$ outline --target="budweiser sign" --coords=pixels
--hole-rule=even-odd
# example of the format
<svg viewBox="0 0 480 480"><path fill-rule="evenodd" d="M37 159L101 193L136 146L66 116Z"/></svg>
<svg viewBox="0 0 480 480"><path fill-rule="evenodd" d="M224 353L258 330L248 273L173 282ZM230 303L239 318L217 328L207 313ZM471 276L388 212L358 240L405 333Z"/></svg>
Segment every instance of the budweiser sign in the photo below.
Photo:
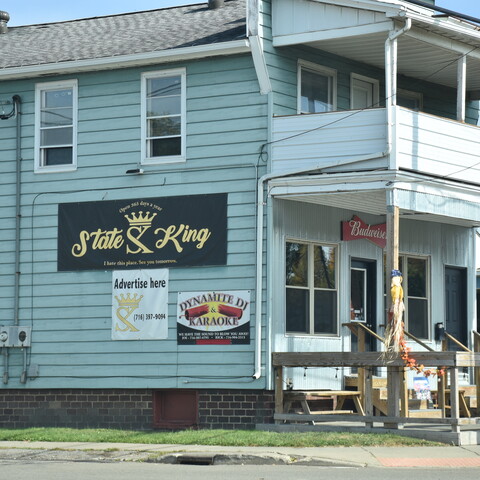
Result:
<svg viewBox="0 0 480 480"><path fill-rule="evenodd" d="M342 222L342 240L347 241L365 239L369 240L381 248L386 248L386 223L375 225L366 224L363 220L356 216L354 216L351 220Z"/></svg>

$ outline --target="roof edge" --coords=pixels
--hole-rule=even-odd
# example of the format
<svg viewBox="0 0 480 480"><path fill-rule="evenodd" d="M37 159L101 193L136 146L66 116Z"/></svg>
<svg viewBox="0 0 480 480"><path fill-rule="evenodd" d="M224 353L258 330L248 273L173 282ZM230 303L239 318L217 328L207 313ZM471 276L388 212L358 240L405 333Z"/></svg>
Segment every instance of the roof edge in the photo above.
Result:
<svg viewBox="0 0 480 480"><path fill-rule="evenodd" d="M80 60L19 67L7 68L0 70L0 80L21 79L43 76L106 70L158 64L217 56L250 53L251 49L248 39L242 39L229 42L189 47L184 47L175 49L138 54L92 59Z"/></svg>

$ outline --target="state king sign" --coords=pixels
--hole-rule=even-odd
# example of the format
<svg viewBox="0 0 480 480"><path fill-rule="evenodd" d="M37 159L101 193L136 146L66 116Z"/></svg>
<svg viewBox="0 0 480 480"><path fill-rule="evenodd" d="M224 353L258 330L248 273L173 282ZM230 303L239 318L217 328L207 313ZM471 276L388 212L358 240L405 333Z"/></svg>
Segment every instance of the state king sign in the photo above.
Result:
<svg viewBox="0 0 480 480"><path fill-rule="evenodd" d="M373 226L366 223L356 215L351 220L342 222L342 240L347 241L366 239L372 242L381 248L385 248L387 235L386 228L386 223L374 225Z"/></svg>

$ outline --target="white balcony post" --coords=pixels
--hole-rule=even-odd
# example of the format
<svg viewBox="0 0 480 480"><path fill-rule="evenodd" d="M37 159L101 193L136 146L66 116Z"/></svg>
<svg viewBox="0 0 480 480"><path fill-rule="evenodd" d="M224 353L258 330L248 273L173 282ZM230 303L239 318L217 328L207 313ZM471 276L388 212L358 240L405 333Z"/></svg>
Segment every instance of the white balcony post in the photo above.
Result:
<svg viewBox="0 0 480 480"><path fill-rule="evenodd" d="M457 69L457 121L465 122L466 114L466 80L467 58L465 54L458 60Z"/></svg>
<svg viewBox="0 0 480 480"><path fill-rule="evenodd" d="M411 29L412 24L411 19L407 19L403 28L399 30L392 30L386 40L385 45L385 65L386 87L386 106L387 128L387 150L389 157L389 169L396 169L396 118L397 86L397 72L398 66L397 39Z"/></svg>

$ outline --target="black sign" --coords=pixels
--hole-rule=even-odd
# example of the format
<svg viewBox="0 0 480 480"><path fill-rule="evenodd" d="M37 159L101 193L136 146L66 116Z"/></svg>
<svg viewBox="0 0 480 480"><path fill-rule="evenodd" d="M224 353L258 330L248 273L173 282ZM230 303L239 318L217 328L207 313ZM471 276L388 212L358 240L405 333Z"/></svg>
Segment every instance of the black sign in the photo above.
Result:
<svg viewBox="0 0 480 480"><path fill-rule="evenodd" d="M227 194L203 195L77 203L59 204L58 217L58 271L163 268L180 266L225 265L227 250Z"/></svg>

